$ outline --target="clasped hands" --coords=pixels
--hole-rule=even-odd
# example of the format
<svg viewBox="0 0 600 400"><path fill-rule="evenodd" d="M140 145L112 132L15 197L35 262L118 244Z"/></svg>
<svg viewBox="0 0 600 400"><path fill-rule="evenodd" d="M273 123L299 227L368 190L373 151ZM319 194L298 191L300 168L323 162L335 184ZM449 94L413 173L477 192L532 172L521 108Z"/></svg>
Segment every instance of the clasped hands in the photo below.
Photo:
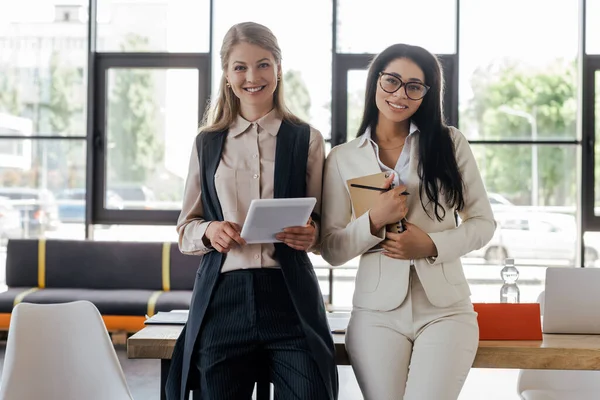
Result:
<svg viewBox="0 0 600 400"><path fill-rule="evenodd" d="M227 253L236 246L242 246L246 245L246 241L240 236L241 230L241 225L228 221L213 221L208 226L205 232L205 245L207 240L215 250L221 253ZM295 250L307 251L314 243L316 235L316 230L311 218L309 220L305 226L301 226L285 228L282 232L276 235L276 238Z"/></svg>
<svg viewBox="0 0 600 400"><path fill-rule="evenodd" d="M424 258L433 256L437 256L437 248L428 234L418 227L406 221L402 221L405 229L402 233L386 232L385 240L380 244L384 250L383 254L391 258L406 260L410 260ZM375 235L388 224L396 224L405 218L408 210L406 202L407 202L406 186L400 184L399 186L389 190L380 194L377 202L371 210L369 215L371 228L371 233ZM392 172L386 181L386 187L390 187L393 181L394 175Z"/></svg>

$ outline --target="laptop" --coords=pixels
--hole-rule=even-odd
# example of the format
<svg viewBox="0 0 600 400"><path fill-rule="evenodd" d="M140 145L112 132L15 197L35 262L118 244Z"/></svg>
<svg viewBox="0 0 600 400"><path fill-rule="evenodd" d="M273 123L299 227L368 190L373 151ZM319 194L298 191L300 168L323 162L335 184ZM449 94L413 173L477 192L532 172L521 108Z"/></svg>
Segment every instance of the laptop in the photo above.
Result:
<svg viewBox="0 0 600 400"><path fill-rule="evenodd" d="M546 273L545 294L542 327L543 333L586 334L600 334L600 268L572 268L548 267Z"/></svg>

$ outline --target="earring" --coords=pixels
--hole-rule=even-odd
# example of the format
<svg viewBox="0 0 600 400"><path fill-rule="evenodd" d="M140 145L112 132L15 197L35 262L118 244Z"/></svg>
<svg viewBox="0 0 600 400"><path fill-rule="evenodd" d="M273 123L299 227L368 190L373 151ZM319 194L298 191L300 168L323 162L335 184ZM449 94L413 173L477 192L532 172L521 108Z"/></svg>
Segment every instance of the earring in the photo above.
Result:
<svg viewBox="0 0 600 400"><path fill-rule="evenodd" d="M281 81L281 76L280 74L277 78L278 81Z"/></svg>
<svg viewBox="0 0 600 400"><path fill-rule="evenodd" d="M229 89L231 86L229 82L226 82L226 85Z"/></svg>

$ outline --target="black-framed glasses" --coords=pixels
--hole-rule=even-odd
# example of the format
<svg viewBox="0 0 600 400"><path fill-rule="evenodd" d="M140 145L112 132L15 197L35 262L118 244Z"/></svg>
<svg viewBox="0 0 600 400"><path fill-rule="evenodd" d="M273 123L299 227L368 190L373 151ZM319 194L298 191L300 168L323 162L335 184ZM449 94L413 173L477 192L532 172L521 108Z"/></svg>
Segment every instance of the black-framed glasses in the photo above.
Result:
<svg viewBox="0 0 600 400"><path fill-rule="evenodd" d="M411 82L404 82L398 77L396 75L384 72L379 72L379 82L381 89L390 94L397 91L403 87L408 98L412 100L420 100L426 95L430 87L422 83L410 81Z"/></svg>

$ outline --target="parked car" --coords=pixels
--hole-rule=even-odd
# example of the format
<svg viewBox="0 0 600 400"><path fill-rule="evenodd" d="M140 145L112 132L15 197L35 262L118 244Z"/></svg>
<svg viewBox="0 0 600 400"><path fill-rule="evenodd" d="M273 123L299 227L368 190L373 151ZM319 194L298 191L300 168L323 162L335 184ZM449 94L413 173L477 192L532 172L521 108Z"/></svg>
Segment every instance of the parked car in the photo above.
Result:
<svg viewBox="0 0 600 400"><path fill-rule="evenodd" d="M109 190L117 194L123 201L123 208L128 209L152 209L156 208L156 197L153 191L147 187L143 185L133 183L131 184L119 184L110 186Z"/></svg>
<svg viewBox="0 0 600 400"><path fill-rule="evenodd" d="M577 238L576 220L574 216L560 213L528 211L518 211L514 208L507 212L496 213L495 216L499 226L497 232L489 243L482 249L484 258L489 262L502 263L506 257L520 259L553 259L575 261ZM585 262L595 262L598 258L598 249L587 244L585 248Z"/></svg>
<svg viewBox="0 0 600 400"><path fill-rule="evenodd" d="M23 187L2 187L0 190L0 196L8 198L11 206L20 211L25 237L37 237L48 231L56 230L60 224L58 217L58 210L55 197L49 190Z"/></svg>
<svg viewBox="0 0 600 400"><path fill-rule="evenodd" d="M492 208L495 208L499 206L513 206L515 205L503 196L497 193L489 192L488 193L488 197Z"/></svg>
<svg viewBox="0 0 600 400"><path fill-rule="evenodd" d="M57 195L58 211L60 221L64 223L83 223L85 220L85 210L86 190L83 188L76 188L72 189L66 189L62 191ZM123 209L123 199L114 192L109 189L106 193L106 200L107 208L114 209Z"/></svg>
<svg viewBox="0 0 600 400"><path fill-rule="evenodd" d="M14 208L7 197L0 197L0 245L5 245L7 239L21 238L23 234L23 230L20 212Z"/></svg>

